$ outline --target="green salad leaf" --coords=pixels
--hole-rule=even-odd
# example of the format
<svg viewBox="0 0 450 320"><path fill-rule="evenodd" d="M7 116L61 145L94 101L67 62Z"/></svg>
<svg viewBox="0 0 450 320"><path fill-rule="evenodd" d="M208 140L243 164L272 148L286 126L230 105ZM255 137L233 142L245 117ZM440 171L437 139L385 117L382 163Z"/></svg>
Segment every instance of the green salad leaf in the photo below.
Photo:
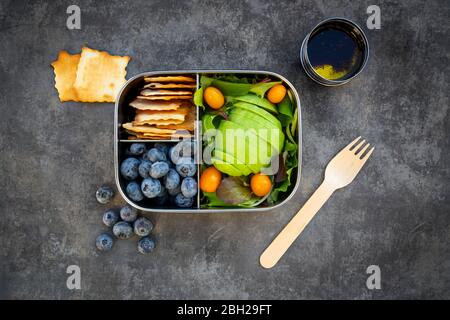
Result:
<svg viewBox="0 0 450 320"><path fill-rule="evenodd" d="M260 82L253 85L249 91L250 92L254 93L261 98L263 98L266 92L271 88L277 84L281 84L282 82L280 81L276 81L278 82Z"/></svg>
<svg viewBox="0 0 450 320"><path fill-rule="evenodd" d="M291 123L293 116L292 104L290 98L286 95L284 98L278 105L279 118L282 125L284 127Z"/></svg>
<svg viewBox="0 0 450 320"><path fill-rule="evenodd" d="M203 95L204 89L205 88L201 87L194 93L194 99L193 97L194 103L197 107L201 107L204 111L205 109L205 107L203 103Z"/></svg>
<svg viewBox="0 0 450 320"><path fill-rule="evenodd" d="M253 84L247 82L249 81L244 82L228 81L221 79L240 79L234 76L230 76L226 78L218 79L205 76L202 76L200 80L201 87L205 88L209 86L213 86L217 88L226 96L243 96L251 92L255 94L261 98L263 98L267 90L268 90L275 85L281 83L281 81L273 82L260 82Z"/></svg>

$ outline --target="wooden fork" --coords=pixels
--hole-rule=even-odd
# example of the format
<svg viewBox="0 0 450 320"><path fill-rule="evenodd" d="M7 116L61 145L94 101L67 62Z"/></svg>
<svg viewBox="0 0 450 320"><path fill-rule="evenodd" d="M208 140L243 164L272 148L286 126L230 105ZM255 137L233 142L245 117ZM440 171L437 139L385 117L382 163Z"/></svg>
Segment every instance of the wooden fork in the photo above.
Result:
<svg viewBox="0 0 450 320"><path fill-rule="evenodd" d="M364 155L370 144L364 144L365 140L360 141L360 137L358 137L338 153L328 164L325 171L325 177L322 183L309 199L260 256L260 264L265 268L270 268L274 266L284 254L327 200L328 200L335 190L345 187L352 182L365 163L371 155L374 149L373 147Z"/></svg>

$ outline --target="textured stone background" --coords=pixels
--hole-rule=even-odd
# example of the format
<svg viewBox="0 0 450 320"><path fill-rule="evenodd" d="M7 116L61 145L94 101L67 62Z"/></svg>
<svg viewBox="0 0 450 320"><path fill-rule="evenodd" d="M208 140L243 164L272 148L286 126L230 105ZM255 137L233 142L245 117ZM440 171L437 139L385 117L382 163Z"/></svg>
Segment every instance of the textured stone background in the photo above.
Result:
<svg viewBox="0 0 450 320"><path fill-rule="evenodd" d="M449 5L447 1L208 1L1 1L0 6L0 147L0 298L241 298L246 299L339 298L450 298L449 109ZM300 189L288 206L278 212L218 214L152 214L159 243L157 251L148 257L137 254L135 241L118 242L112 252L100 255L94 248L94 238L102 231L101 214L106 208L95 201L94 192L103 183L114 184L113 159L113 104L60 104L54 86L54 76L50 64L62 48L77 53L84 44L95 48L132 56L128 69L128 77L143 71L174 69L226 68L271 70L283 74L295 85L301 96L304 157ZM330 16L343 16L357 21L366 31L372 48L368 67L356 80L340 88L326 88L315 84L305 76L299 64L298 53L303 36L319 21ZM336 152L357 135L362 135L375 145L377 151L351 186L336 193L274 269L266 271L257 264L260 253L320 183L326 164ZM66 266L78 264L82 271L82 291L66 290ZM372 264L380 265L382 273L382 290L371 291L366 288L366 267ZM67 30L65 9L74 2L82 9L82 30ZM366 30L366 7L378 3L382 15L382 30ZM123 201L117 196L114 203L119 206Z"/></svg>

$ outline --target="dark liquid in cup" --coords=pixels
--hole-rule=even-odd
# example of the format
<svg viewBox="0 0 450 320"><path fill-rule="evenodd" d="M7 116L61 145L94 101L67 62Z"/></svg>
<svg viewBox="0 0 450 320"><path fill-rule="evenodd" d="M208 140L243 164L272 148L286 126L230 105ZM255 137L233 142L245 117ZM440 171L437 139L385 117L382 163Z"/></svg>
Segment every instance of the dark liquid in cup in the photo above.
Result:
<svg viewBox="0 0 450 320"><path fill-rule="evenodd" d="M338 25L329 24L320 28L312 34L308 42L307 47L308 58L316 73L329 80L344 80L350 78L358 72L362 65L364 57L364 47L357 41L355 36L348 30Z"/></svg>

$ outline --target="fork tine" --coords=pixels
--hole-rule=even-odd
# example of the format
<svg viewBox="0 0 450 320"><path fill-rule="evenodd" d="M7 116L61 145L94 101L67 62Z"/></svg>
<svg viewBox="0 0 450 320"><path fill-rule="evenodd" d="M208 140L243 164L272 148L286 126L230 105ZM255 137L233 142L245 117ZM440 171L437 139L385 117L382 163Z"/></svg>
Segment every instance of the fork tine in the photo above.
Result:
<svg viewBox="0 0 450 320"><path fill-rule="evenodd" d="M373 153L374 149L374 147L372 147L368 153L363 157L361 161L362 161L361 165L364 165L365 163L371 155Z"/></svg>
<svg viewBox="0 0 450 320"><path fill-rule="evenodd" d="M364 154L364 153L370 145L370 143L368 143L359 151L355 152L355 155L359 155L360 156Z"/></svg>
<svg viewBox="0 0 450 320"><path fill-rule="evenodd" d="M351 147L362 137L360 136L358 137L345 147L344 149L351 149Z"/></svg>
<svg viewBox="0 0 450 320"><path fill-rule="evenodd" d="M353 153L357 154L359 148L361 148L361 146L367 141L364 139L358 143L353 149L352 152L355 152Z"/></svg>

